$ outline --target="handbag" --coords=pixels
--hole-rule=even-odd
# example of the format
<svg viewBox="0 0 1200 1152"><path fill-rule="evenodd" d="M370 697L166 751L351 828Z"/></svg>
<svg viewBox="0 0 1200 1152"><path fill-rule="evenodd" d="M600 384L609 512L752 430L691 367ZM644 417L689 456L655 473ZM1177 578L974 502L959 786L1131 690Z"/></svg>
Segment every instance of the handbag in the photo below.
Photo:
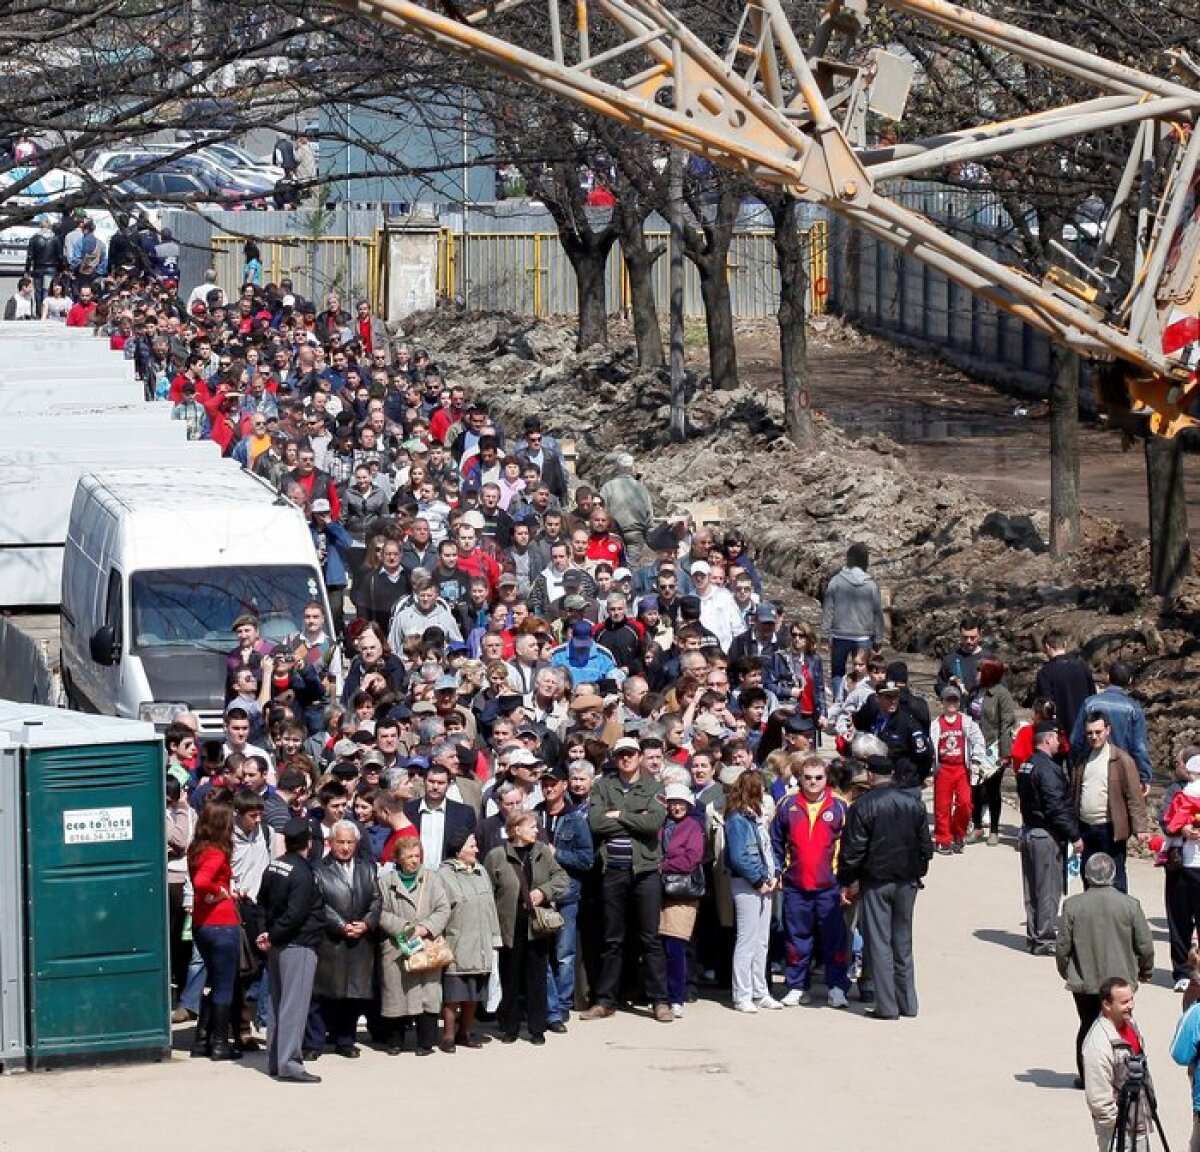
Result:
<svg viewBox="0 0 1200 1152"><path fill-rule="evenodd" d="M243 913L242 902L238 901L235 905L237 909L239 928L239 951L238 974L243 981L248 982L256 978L260 973L263 962L263 957L254 944Z"/></svg>
<svg viewBox="0 0 1200 1152"><path fill-rule="evenodd" d="M551 905L545 904L538 906L533 906L529 887L522 868L517 862L509 860L518 881L522 900L528 912L531 935L536 938L549 938L555 936L566 922L560 912Z"/></svg>
<svg viewBox="0 0 1200 1152"><path fill-rule="evenodd" d="M677 872L665 872L661 874L663 897L674 900L696 900L704 897L707 890L702 865L689 873Z"/></svg>
<svg viewBox="0 0 1200 1152"><path fill-rule="evenodd" d="M439 971L449 966L454 960L454 955L443 935L438 935L425 938L418 938L421 946L407 953L402 947L401 962L405 972L415 975ZM415 919L419 921L425 892L426 876L421 877Z"/></svg>

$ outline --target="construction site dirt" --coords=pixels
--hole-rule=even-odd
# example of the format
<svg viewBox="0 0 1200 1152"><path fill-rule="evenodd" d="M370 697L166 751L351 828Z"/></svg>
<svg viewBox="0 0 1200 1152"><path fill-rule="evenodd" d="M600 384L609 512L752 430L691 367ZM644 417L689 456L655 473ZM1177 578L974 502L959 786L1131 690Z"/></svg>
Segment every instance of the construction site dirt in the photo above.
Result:
<svg viewBox="0 0 1200 1152"><path fill-rule="evenodd" d="M1149 561L1142 452L1124 451L1118 433L1087 425L1082 435L1082 545L1072 557L1056 561L1048 553L1048 423L1030 406L934 361L862 334L835 320L819 319L809 331L809 386L817 433L814 446L799 450L785 436L774 326L760 322L739 328L740 388L718 393L706 384L703 343L689 339L689 438L681 445L668 440L669 387L664 372L638 370L628 333L614 324L609 345L575 353L572 326L501 314L433 312L406 321L406 337L428 347L448 377L483 397L510 427L536 410L552 432L574 441L580 478L599 485L611 473L615 452L629 450L664 513L676 504L705 505L746 532L774 596L812 620L819 614L819 596L853 539L870 545L873 569L890 600L891 646L923 671L955 644L958 617L968 608L983 618L985 635L1009 664L1009 687L1026 706L1041 657L1039 638L1050 626L1065 629L1098 672L1118 657L1134 665L1136 694L1147 709L1156 774L1163 776L1175 749L1200 737L1200 580L1194 570L1170 604L1148 594ZM1195 490L1191 500L1193 541L1200 521ZM1192 457L1187 470L1195 481L1200 468Z"/></svg>

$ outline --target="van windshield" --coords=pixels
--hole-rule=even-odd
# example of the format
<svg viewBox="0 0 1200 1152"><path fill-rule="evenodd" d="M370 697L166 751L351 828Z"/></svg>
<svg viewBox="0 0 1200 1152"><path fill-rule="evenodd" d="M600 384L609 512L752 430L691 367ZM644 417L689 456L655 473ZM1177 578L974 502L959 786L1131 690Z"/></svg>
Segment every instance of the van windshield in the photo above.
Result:
<svg viewBox="0 0 1200 1152"><path fill-rule="evenodd" d="M183 646L226 652L236 644L232 626L237 617L248 612L259 617L263 637L278 641L301 631L304 604L322 599L317 571L299 565L246 567L223 569L201 568L135 572L131 578L132 646L134 651Z"/></svg>

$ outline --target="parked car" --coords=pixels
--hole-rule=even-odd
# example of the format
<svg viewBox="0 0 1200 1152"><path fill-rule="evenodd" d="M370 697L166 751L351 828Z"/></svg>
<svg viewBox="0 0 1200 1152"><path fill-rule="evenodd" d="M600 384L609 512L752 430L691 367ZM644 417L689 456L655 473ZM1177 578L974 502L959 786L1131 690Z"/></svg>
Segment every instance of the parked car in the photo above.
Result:
<svg viewBox="0 0 1200 1152"><path fill-rule="evenodd" d="M197 154L161 157L156 153L131 153L106 158L105 163L108 176L126 173L143 185L148 177L155 175L180 174L189 175L201 184L206 198L229 207L263 207L273 191L274 183L269 178L246 172L235 173L211 158Z"/></svg>

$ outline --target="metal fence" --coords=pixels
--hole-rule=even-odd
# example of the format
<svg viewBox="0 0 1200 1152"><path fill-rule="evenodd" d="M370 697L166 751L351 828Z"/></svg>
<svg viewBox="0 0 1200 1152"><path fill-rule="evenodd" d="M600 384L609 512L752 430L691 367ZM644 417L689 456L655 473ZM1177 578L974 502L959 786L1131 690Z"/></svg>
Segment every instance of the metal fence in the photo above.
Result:
<svg viewBox="0 0 1200 1152"><path fill-rule="evenodd" d="M438 293L445 298L460 297L474 310L508 310L539 317L575 314L578 304L575 274L555 231L473 231L466 234L442 229L438 265ZM728 260L733 313L738 318L762 318L774 315L778 307L779 279L771 231L748 230L735 233ZM810 311L823 313L829 281L827 265L828 225L819 219L802 230L808 257ZM606 267L606 309L610 315L627 312L630 306L628 274L618 245L613 246ZM685 264L684 312L687 317L704 316L699 277L691 262ZM669 299L669 266L665 255L655 263L652 275L656 301L664 309ZM651 247L668 242L666 232L647 231L647 242Z"/></svg>
<svg viewBox="0 0 1200 1152"><path fill-rule="evenodd" d="M305 297L318 301L327 291L338 290L345 299L363 294L377 307L381 306L384 283L382 230L384 217L380 210L339 208L312 210L253 212L169 212L167 220L181 246L181 280L186 287L201 282L205 269L216 268L219 283L228 293L241 284L244 262L243 245L250 238L259 246L266 283L289 277Z"/></svg>
<svg viewBox="0 0 1200 1152"><path fill-rule="evenodd" d="M831 309L864 327L942 352L949 359L984 377L1001 378L1023 377L1028 383L1042 383L1052 375L1052 344L1048 337L898 249L834 219L828 253L829 302ZM1006 213L991 194L929 186L910 189L900 199L908 207L934 218L978 249L1001 258L999 238L1012 227Z"/></svg>

